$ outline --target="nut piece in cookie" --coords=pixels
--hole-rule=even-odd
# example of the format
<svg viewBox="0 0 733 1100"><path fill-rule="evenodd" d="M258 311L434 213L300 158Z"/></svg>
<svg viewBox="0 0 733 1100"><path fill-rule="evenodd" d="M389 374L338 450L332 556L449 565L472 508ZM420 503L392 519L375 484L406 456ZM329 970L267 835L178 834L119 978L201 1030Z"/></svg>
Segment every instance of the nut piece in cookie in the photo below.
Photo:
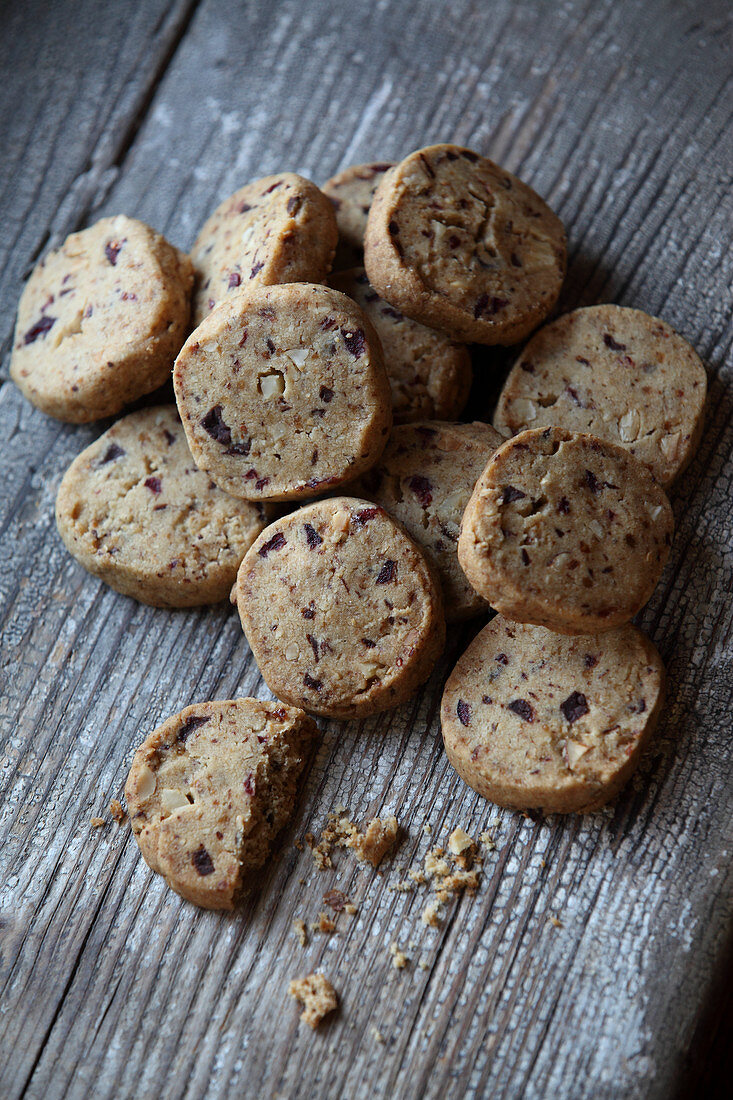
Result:
<svg viewBox="0 0 733 1100"><path fill-rule="evenodd" d="M623 449L590 436L549 428L524 431L497 449L477 483L464 515L458 546L458 560L471 585L507 618L570 634L609 630L631 619L650 598L668 556L674 521L669 501L648 468Z"/></svg>
<svg viewBox="0 0 733 1100"><path fill-rule="evenodd" d="M373 324L381 340L391 393L394 423L404 423L425 419L450 420L459 417L468 398L472 379L471 358L466 346L452 341L442 333L413 321L380 297L370 285L363 268L355 268L330 277L330 285L354 299Z"/></svg>
<svg viewBox="0 0 733 1100"><path fill-rule="evenodd" d="M548 206L529 186L478 153L455 145L441 144L418 150L397 165L380 182L369 213L365 241L365 266L369 280L379 294L403 313L458 340L488 344L512 344L526 337L549 313L558 298L567 265L564 226Z"/></svg>
<svg viewBox="0 0 733 1100"><path fill-rule="evenodd" d="M514 623L498 615L475 637L446 682L440 720L448 759L467 784L492 802L519 810L537 809L547 813L584 812L600 808L620 790L637 766L643 748L656 725L663 701L665 675L662 661L650 640L631 624L596 635L564 636L537 626Z"/></svg>
<svg viewBox="0 0 733 1100"><path fill-rule="evenodd" d="M261 288L229 298L213 311L188 339L175 362L174 381L176 399L194 460L225 492L244 499L280 501L312 497L352 479L375 462L383 450L391 425L390 392L379 339L369 320L352 300L335 290L319 285L297 283Z"/></svg>
<svg viewBox="0 0 733 1100"><path fill-rule="evenodd" d="M376 466L363 475L352 488L354 492L376 502L403 524L408 532L422 548L436 571L442 584L447 622L453 622L468 618L488 610L485 600L473 590L459 564L457 546L463 514L476 482L494 451L501 445L501 438L490 425L478 422L467 424L425 422L399 426L393 429L386 449Z"/></svg>
<svg viewBox="0 0 733 1100"><path fill-rule="evenodd" d="M698 446L703 427L707 381L705 368L693 348L666 323L639 310L612 305L599 305L571 311L534 334L507 378L494 417L494 425L506 437L522 430L555 425L575 431L587 432L622 447L650 468L661 485L668 486L690 462Z"/></svg>
<svg viewBox="0 0 733 1100"><path fill-rule="evenodd" d="M339 236L339 241L334 262L334 270L342 270L362 263L364 235L366 230L367 218L374 194L385 174L392 167L392 163L378 162L351 166L332 177L320 189L330 200L334 208Z"/></svg>
<svg viewBox="0 0 733 1100"><path fill-rule="evenodd" d="M219 602L227 597L244 554L265 524L264 506L238 500L221 491L193 462L175 406L145 408L121 419L76 458L63 477L56 499L56 523L65 546L83 567L121 593L155 606L184 607Z"/></svg>
<svg viewBox="0 0 733 1100"><path fill-rule="evenodd" d="M136 752L125 789L132 830L146 862L181 896L204 908L232 909L246 872L257 870L266 862L273 839L292 814L298 783L311 740L318 732L314 722L301 711L278 702L240 699L196 704L188 707L151 733Z"/></svg>
<svg viewBox="0 0 733 1100"><path fill-rule="evenodd" d="M128 403L154 390L169 378L172 362L183 343L188 328L193 274L191 261L147 225L122 215L104 219L69 238L35 267L20 298L10 368L11 376L25 397L45 413L64 421L83 423L116 414Z"/></svg>
<svg viewBox="0 0 733 1100"><path fill-rule="evenodd" d="M420 548L382 508L363 499L337 497L313 503L274 522L260 535L243 560L237 578L237 602L242 625L266 683L278 697L313 712L334 717L363 717L402 703L427 679L442 649L446 633L440 586Z"/></svg>
<svg viewBox="0 0 733 1100"><path fill-rule="evenodd" d="M330 271L338 236L332 204L312 182L294 173L282 173L254 181L236 192L221 204L203 226L191 251L191 258L198 274L194 302L194 323L198 324L222 300L241 289L292 282L322 282Z"/></svg>
<svg viewBox="0 0 733 1100"><path fill-rule="evenodd" d="M315 972L304 978L291 980L288 987L288 993L303 1005L304 1009L299 1018L315 1030L327 1014L337 1009L338 1005L338 999L335 989L322 973Z"/></svg>

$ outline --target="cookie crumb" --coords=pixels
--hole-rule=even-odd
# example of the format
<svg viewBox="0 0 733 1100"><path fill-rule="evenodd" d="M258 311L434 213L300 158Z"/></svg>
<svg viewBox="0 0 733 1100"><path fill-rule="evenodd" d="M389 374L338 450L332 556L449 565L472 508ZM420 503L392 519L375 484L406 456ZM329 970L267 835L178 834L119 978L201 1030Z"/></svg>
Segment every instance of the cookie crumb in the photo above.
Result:
<svg viewBox="0 0 733 1100"><path fill-rule="evenodd" d="M402 893L412 891L415 887L415 883L407 880L401 880L396 883L390 884L389 889L394 892L398 892Z"/></svg>
<svg viewBox="0 0 733 1100"><path fill-rule="evenodd" d="M439 928L441 924L440 905L440 901L431 901L424 909L421 916L422 922L430 927Z"/></svg>
<svg viewBox="0 0 733 1100"><path fill-rule="evenodd" d="M333 867L331 856L334 847L351 848L359 860L369 862L375 869L387 853L395 844L399 829L397 820L393 815L384 819L375 818L368 822L363 833L359 832L358 828L346 815L347 811L341 807L334 812L328 814L328 822L321 835L320 840L317 844L312 833L306 834L305 840L311 848L316 867L321 870Z"/></svg>
<svg viewBox="0 0 733 1100"><path fill-rule="evenodd" d="M301 946L306 947L308 940L306 923L300 918L294 918L292 922L292 927L299 940Z"/></svg>
<svg viewBox="0 0 733 1100"><path fill-rule="evenodd" d="M292 980L288 987L288 993L303 1005L304 1009L299 1018L314 1029L318 1027L323 1018L338 1007L338 999L335 989L322 973L313 973L305 978Z"/></svg>
<svg viewBox="0 0 733 1100"><path fill-rule="evenodd" d="M108 809L110 814L117 824L121 826L126 820L126 814L119 800L115 799L112 799Z"/></svg>
<svg viewBox="0 0 733 1100"><path fill-rule="evenodd" d="M90 823L93 828L99 828L104 826L108 824L107 819L100 817L91 817Z"/></svg>
<svg viewBox="0 0 733 1100"><path fill-rule="evenodd" d="M559 920L555 915L550 915L547 919L549 923L551 923L554 927L559 928L563 928L564 926L561 920Z"/></svg>
<svg viewBox="0 0 733 1100"><path fill-rule="evenodd" d="M392 966L397 969L404 969L409 961L408 957L400 949L395 941L390 946L390 953L392 957Z"/></svg>
<svg viewBox="0 0 733 1100"><path fill-rule="evenodd" d="M473 846L474 842L470 836L459 826L453 830L448 839L448 849L452 854L457 856Z"/></svg>
<svg viewBox="0 0 733 1100"><path fill-rule="evenodd" d="M344 910L347 914L351 915L355 915L358 911L358 907L353 903L349 902L344 906Z"/></svg>
<svg viewBox="0 0 733 1100"><path fill-rule="evenodd" d="M310 927L314 931L326 934L331 934L336 932L336 922L323 911L319 913L318 920L312 923Z"/></svg>
<svg viewBox="0 0 733 1100"><path fill-rule="evenodd" d="M375 1042L382 1044L385 1042L384 1037L381 1032L377 1029L375 1025L371 1025L370 1030Z"/></svg>
<svg viewBox="0 0 733 1100"><path fill-rule="evenodd" d="M331 889L323 895L323 901L335 912L340 912L345 911L349 901L346 895L341 891L337 889Z"/></svg>
<svg viewBox="0 0 733 1100"><path fill-rule="evenodd" d="M432 832L432 827L429 823L425 823L423 826L423 833L429 836Z"/></svg>
<svg viewBox="0 0 733 1100"><path fill-rule="evenodd" d="M485 831L480 834L479 839L481 843L488 851L492 851L496 850L496 843L492 831Z"/></svg>
<svg viewBox="0 0 733 1100"><path fill-rule="evenodd" d="M429 970L429 963L424 959L420 959L418 963L419 968L423 970Z"/></svg>

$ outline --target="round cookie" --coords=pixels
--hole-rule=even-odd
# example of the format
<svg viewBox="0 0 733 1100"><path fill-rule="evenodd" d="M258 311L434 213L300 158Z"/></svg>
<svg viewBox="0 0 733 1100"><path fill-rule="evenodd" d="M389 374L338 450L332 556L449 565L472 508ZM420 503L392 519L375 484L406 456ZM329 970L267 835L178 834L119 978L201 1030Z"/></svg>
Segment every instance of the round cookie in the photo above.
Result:
<svg viewBox="0 0 733 1100"><path fill-rule="evenodd" d="M507 618L570 634L606 631L627 622L649 600L668 556L673 527L673 514L666 496L647 468L621 448L585 435L550 428L523 432L498 448L479 479L465 512L458 544L458 559L471 585Z"/></svg>
<svg viewBox="0 0 733 1100"><path fill-rule="evenodd" d="M90 572L118 591L155 607L185 607L218 602L227 597L245 552L265 525L264 506L236 500L219 490L194 464L174 406L140 410L118 421L74 460L61 482L56 501L56 523L68 551Z"/></svg>
<svg viewBox="0 0 733 1100"><path fill-rule="evenodd" d="M156 389L170 377L172 362L188 332L189 302L194 273L189 259L148 226L122 215L104 219L70 237L36 266L20 298L9 373L25 397L46 414L68 422L82 423L117 414L126 404Z"/></svg>
<svg viewBox="0 0 733 1100"><path fill-rule="evenodd" d="M315 723L299 709L249 698L201 703L187 707L150 734L136 752L124 790L132 829L146 863L184 898L207 909L233 909L246 873L261 868L266 861L274 838L292 814L299 778L311 740L318 733Z"/></svg>
<svg viewBox="0 0 733 1100"><path fill-rule="evenodd" d="M311 181L293 173L281 173L252 182L239 190L221 204L203 226L190 253L198 275L194 300L194 323L198 324L220 302L238 289L293 282L322 282L330 271L338 236L335 216L331 203Z"/></svg>
<svg viewBox="0 0 733 1100"><path fill-rule="evenodd" d="M368 218L365 240L365 267L370 281L380 295L407 315L429 326L441 329L455 339L484 344L512 344L526 337L549 313L558 297L566 270L566 243L563 225L544 201L527 185L486 158L458 146L443 144L427 147L408 156L384 177L375 195Z"/></svg>
<svg viewBox="0 0 733 1100"><path fill-rule="evenodd" d="M647 465L662 485L667 487L691 461L702 434L707 383L705 368L693 348L666 323L639 310L612 305L599 305L576 310L554 321L533 336L507 378L494 415L495 428L506 437L525 429L556 425L576 431L585 432L623 447Z"/></svg>
<svg viewBox="0 0 733 1100"><path fill-rule="evenodd" d="M441 423L436 421L399 426L393 429L386 449L379 462L352 487L354 492L378 503L400 522L422 548L441 581L447 622L454 622L488 611L486 601L472 589L458 562L457 545L462 517L476 481L483 471L490 456L503 441L490 425L477 422L466 424Z"/></svg>
<svg viewBox="0 0 733 1100"><path fill-rule="evenodd" d="M393 422L402 423L425 419L451 420L459 417L468 398L472 380L471 358L466 346L452 341L442 333L413 321L382 299L370 285L363 268L355 268L330 277L329 284L355 300L373 324L380 338L392 394Z"/></svg>
<svg viewBox="0 0 733 1100"><path fill-rule="evenodd" d="M476 636L449 677L442 698L441 721L444 743L451 764L470 787L492 802L518 810L538 809L546 813L586 812L600 808L621 789L637 766L643 748L656 725L663 702L665 675L661 659L653 643L631 624L597 635L562 636L540 627L512 622L498 615Z"/></svg>
<svg viewBox="0 0 733 1100"><path fill-rule="evenodd" d="M247 499L292 500L316 495L350 480L374 463L384 448L391 424L390 392L378 336L356 303L333 289L309 284L290 284L282 286L262 287L226 300L191 334L175 362L174 377L176 400L194 459L225 492Z"/></svg>
<svg viewBox="0 0 733 1100"><path fill-rule="evenodd" d="M339 236L339 240L334 261L334 270L342 270L362 263L364 238L369 210L376 190L385 174L394 164L381 162L354 165L333 176L320 189L330 200L334 208Z"/></svg>
<svg viewBox="0 0 733 1100"><path fill-rule="evenodd" d="M276 521L264 531L245 556L237 577L237 603L242 625L266 683L278 697L315 713L341 718L364 717L404 702L429 675L444 645L445 624L440 587L419 547L381 507L352 497L336 497L315 502Z"/></svg>

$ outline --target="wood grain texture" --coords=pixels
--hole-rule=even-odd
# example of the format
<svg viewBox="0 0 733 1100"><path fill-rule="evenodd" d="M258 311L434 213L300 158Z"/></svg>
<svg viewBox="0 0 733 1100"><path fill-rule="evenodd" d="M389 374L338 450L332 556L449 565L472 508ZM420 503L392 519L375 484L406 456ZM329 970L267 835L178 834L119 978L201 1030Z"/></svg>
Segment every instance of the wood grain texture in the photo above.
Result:
<svg viewBox="0 0 733 1100"><path fill-rule="evenodd" d="M637 780L601 815L534 821L487 805L455 778L442 753L437 712L443 681L476 627L452 631L444 659L421 695L398 710L362 723L327 723L279 858L236 915L202 913L178 899L145 867L127 829L91 830L88 820L120 794L135 746L161 719L198 699L267 693L234 614L224 607L184 613L147 609L106 589L68 558L53 528L53 500L64 469L101 428L61 426L32 409L9 383L0 388L0 599L1 658L0 841L0 1094L4 1097L387 1097L666 1098L693 1086L711 1035L705 1027L730 950L732 791L728 753L731 695L731 255L731 84L725 4L574 0L551 9L541 2L392 0L175 4L122 2L102 7L91 2L13 8L3 52L4 237L0 247L0 297L6 345L22 274L48 240L117 210L144 219L186 248L215 203L251 177L288 167L320 181L352 161L398 157L429 141L455 139L494 157L545 195L569 227L571 261L562 306L614 300L660 314L692 342L709 365L711 396L701 451L673 495L677 528L671 560L641 622L658 644L669 671L670 695L661 727ZM409 832L394 863L405 868L458 823L474 834L496 819L498 850L487 859L480 893L450 905L440 931L421 925L425 894L392 892L396 874L362 869L343 852L333 872L318 873L293 843L341 802L359 819L394 811ZM342 1010L315 1035L300 1024L286 982L321 965L341 994ZM313 921L334 884L358 903L359 913L301 950L290 926L294 915ZM484 352L469 415L487 416L506 355ZM412 959L404 972L392 968L388 947L395 939Z"/></svg>

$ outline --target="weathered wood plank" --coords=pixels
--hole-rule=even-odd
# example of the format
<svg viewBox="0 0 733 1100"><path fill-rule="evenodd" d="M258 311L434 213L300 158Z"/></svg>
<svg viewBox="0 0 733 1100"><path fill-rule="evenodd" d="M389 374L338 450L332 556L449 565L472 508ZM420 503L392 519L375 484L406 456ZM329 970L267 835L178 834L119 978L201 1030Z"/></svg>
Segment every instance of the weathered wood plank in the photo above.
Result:
<svg viewBox="0 0 733 1100"><path fill-rule="evenodd" d="M4 865L2 994L0 1002L3 1095L138 1095L436 1096L465 1094L668 1097L682 1068L729 934L731 885L727 720L730 704L730 362L731 327L726 287L731 265L729 102L721 4L710 5L701 21L694 5L568 4L548 18L540 3L456 3L450 13L427 2L299 5L293 0L241 8L210 0L196 12L142 120L113 177L103 171L69 207L71 221L121 209L151 222L185 247L212 205L249 177L287 166L320 180L351 160L396 156L433 139L456 138L492 154L547 195L570 226L571 258L565 306L612 298L660 313L694 342L712 368L712 399L701 453L674 496L678 527L672 561L643 618L668 663L671 691L663 726L636 781L609 812L589 818L535 822L490 807L461 785L442 757L436 712L444 677L473 630L453 631L446 657L419 700L361 725L328 723L304 787L299 813L262 888L234 917L200 913L176 899L145 867L126 831L91 832L87 820L119 793L133 749L143 733L190 700L264 691L234 615L222 608L182 614L145 609L106 590L71 563L53 532L52 501L64 467L96 430L59 427L28 408L10 386L0 391L0 433L4 446L0 591L3 638L1 857ZM457 822L476 832L496 818L498 846L477 899L456 902L439 932L420 925L424 896L389 891L394 876L368 874L343 855L333 873L317 874L291 843L341 801L360 816L394 811L410 830L395 862L405 867ZM344 997L342 1013L318 1035L305 1034L285 993L288 979L321 963ZM358 902L359 916L301 951L289 928L293 915L315 919L325 890L336 884ZM413 959L408 971L393 970L387 948L395 938ZM123 5L121 18L131 29L140 15Z"/></svg>

